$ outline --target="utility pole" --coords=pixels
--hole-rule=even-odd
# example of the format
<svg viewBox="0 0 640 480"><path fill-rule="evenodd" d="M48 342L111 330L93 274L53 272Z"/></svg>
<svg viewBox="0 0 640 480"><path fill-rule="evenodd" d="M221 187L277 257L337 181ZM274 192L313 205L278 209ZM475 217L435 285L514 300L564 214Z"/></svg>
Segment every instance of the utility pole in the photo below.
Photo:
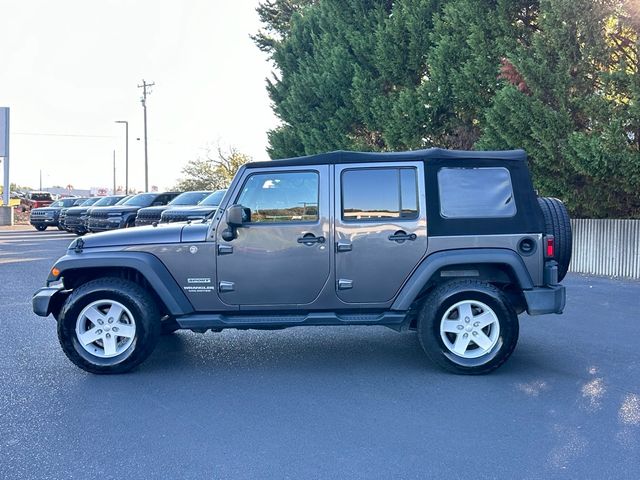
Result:
<svg viewBox="0 0 640 480"><path fill-rule="evenodd" d="M113 153L113 195L116 195L116 153L114 148Z"/></svg>
<svg viewBox="0 0 640 480"><path fill-rule="evenodd" d="M10 203L10 195L9 160L10 162L9 153L10 127L10 111L9 107L0 107L0 157L3 157L4 165L4 178L3 203L5 207L8 207Z"/></svg>
<svg viewBox="0 0 640 480"><path fill-rule="evenodd" d="M151 93L151 89L155 84L154 82L148 83L143 79L142 81L142 85L138 85L138 88L143 88L143 94L141 98L141 102L143 107L144 115L144 140L145 162L145 191L148 191L148 157L147 134L147 106L146 108L147 96Z"/></svg>
<svg viewBox="0 0 640 480"><path fill-rule="evenodd" d="M39 174L39 191L42 191L42 169L40 169Z"/></svg>
<svg viewBox="0 0 640 480"><path fill-rule="evenodd" d="M128 121L124 121L120 120L121 121L115 121L115 123L125 124L125 154L125 195L128 195L128 182L129 160L129 136Z"/></svg>

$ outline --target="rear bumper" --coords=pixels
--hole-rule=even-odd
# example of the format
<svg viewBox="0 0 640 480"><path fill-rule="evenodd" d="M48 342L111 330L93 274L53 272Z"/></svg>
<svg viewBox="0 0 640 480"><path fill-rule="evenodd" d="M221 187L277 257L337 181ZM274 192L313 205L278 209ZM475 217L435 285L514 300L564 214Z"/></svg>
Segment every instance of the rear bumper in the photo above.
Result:
<svg viewBox="0 0 640 480"><path fill-rule="evenodd" d="M523 292L527 306L526 310L529 315L539 315L553 313L559 314L563 312L566 301L566 291L564 286L560 285L549 285L551 286L539 287L528 290L524 290Z"/></svg>
<svg viewBox="0 0 640 480"><path fill-rule="evenodd" d="M54 311L60 304L60 303L64 298L66 296L62 286L56 287L45 287L38 290L32 298L32 307L35 314L39 316L46 317ZM66 291L67 295L70 291Z"/></svg>

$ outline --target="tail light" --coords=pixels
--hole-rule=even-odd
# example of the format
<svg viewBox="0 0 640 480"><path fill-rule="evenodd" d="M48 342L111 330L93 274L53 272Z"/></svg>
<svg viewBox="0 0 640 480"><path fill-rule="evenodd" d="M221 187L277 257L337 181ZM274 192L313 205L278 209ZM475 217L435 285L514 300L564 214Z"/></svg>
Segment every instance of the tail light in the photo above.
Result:
<svg viewBox="0 0 640 480"><path fill-rule="evenodd" d="M554 258L555 256L555 240L553 236L547 235L549 236L545 236L544 243L545 241L545 257L548 258Z"/></svg>

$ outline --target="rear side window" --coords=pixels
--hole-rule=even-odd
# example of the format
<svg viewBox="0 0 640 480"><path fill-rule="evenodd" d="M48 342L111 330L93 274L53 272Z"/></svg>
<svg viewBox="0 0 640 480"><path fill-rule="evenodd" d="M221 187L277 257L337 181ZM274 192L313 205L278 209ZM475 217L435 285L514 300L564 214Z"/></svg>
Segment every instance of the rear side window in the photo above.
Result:
<svg viewBox="0 0 640 480"><path fill-rule="evenodd" d="M388 219L406 220L418 218L418 201L417 178L415 168L373 168L363 169L345 170L342 174L342 221L378 221Z"/></svg>
<svg viewBox="0 0 640 480"><path fill-rule="evenodd" d="M510 173L507 168L491 167L489 168L441 168L438 173L438 184L440 200L440 213L443 218L496 218L513 217L516 213L516 206L514 198Z"/></svg>

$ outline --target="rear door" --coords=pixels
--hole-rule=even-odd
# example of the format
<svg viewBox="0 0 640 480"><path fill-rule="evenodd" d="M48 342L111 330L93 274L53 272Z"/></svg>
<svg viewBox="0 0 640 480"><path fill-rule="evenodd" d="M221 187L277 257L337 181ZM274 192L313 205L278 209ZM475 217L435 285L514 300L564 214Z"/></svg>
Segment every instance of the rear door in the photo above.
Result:
<svg viewBox="0 0 640 480"><path fill-rule="evenodd" d="M427 251L424 174L423 162L412 162L398 163L394 162L363 166L335 165L335 183L336 286L338 298L347 303L377 303L391 300Z"/></svg>

